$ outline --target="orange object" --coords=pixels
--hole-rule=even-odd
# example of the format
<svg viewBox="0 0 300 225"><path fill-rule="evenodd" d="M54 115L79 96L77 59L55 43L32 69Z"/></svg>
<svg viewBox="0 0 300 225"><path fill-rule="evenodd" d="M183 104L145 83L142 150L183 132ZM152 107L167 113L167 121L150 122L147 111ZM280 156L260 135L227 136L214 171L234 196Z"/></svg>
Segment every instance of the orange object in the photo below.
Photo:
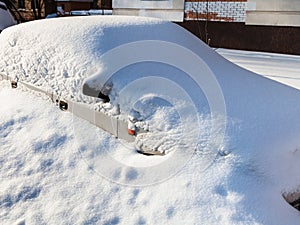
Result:
<svg viewBox="0 0 300 225"><path fill-rule="evenodd" d="M128 129L128 134L131 135L135 135L135 130Z"/></svg>

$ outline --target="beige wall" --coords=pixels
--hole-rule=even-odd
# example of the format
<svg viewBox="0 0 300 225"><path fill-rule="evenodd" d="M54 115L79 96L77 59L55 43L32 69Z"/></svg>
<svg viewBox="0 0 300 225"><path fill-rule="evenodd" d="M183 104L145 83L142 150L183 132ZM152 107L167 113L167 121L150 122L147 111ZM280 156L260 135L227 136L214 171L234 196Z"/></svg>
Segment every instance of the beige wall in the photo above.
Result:
<svg viewBox="0 0 300 225"><path fill-rule="evenodd" d="M172 21L182 22L184 15L184 0L167 0L163 1L159 0L146 0L148 1L142 0L112 0L113 14L118 15L126 15L145 16L159 18Z"/></svg>
<svg viewBox="0 0 300 225"><path fill-rule="evenodd" d="M295 26L300 27L300 0L248 0L248 5L246 15L246 24L253 25L267 25L288 26Z"/></svg>

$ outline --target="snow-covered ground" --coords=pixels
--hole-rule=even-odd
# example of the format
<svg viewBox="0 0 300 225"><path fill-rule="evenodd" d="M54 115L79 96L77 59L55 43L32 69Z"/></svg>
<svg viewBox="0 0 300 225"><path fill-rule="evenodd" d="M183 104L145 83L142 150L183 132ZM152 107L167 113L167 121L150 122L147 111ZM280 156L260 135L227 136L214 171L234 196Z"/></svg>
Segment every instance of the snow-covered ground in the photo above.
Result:
<svg viewBox="0 0 300 225"><path fill-rule="evenodd" d="M257 52L249 51L232 50L226 49L217 49L216 51L224 57L229 60L238 65L256 73L274 80L285 84L295 88L300 89L300 71L299 60L300 56L296 55L288 55L272 53Z"/></svg>
<svg viewBox="0 0 300 225"><path fill-rule="evenodd" d="M176 43L189 49L200 57L201 72L215 77L220 87L226 108L226 120L220 115L212 117L208 106L212 106L210 89L200 85L202 93L188 75L182 80L179 71L165 65L158 66L148 62L123 68L114 80L117 85L135 83L122 74L133 74L133 78L139 78L147 72L152 72L139 83L144 88L134 90L143 97L132 105L148 119L154 136L145 137L144 141L163 140L171 146L177 146L175 141L184 137L179 131L180 126L192 127L200 124L197 149L191 157L182 161L173 153L163 156L146 157L128 149L126 142L115 138L85 121L60 110L48 99L33 92L10 88L8 81L0 81L0 178L0 219L3 224L195 224L299 224L300 213L284 201L282 193L300 189L299 171L300 167L300 91L242 69L227 61L186 32L175 25L157 20L119 17L101 17L100 21L90 18L61 19L36 22L10 28L0 35L1 71L45 88L51 88L79 101L90 100L85 96L75 96L85 78L93 74L97 77L100 70L105 71L105 64L97 63L102 54L122 44L144 37ZM298 69L300 62L299 57L279 55L283 66L276 65L283 72L282 77L296 77L284 65ZM82 30L69 34L70 42L64 33L55 33L63 26L77 26L80 19L87 25ZM188 112L182 112L187 118L180 118L181 106L190 109L188 103L195 103L198 123L191 121ZM54 40L59 36L64 45L58 46L48 44L44 37L50 23L55 24L49 39ZM130 99L126 93L132 93L119 87L125 98L117 100L126 109L126 101L131 104L136 98ZM273 70L273 64L266 60L260 67L260 72ZM236 60L244 60L250 53L241 51L237 54L224 49L234 55ZM193 143L179 142L177 152L183 147L194 152ZM190 98L190 102L176 94L178 84ZM21 34L22 26L34 29L31 37ZM43 36L42 41L29 51L34 39ZM183 164L172 172L168 170L177 163ZM151 177L165 178L156 183L151 182ZM167 47L174 51L173 45L160 45L161 49ZM222 127L225 120L227 129L223 135ZM269 60L274 54L263 53ZM163 71L162 76L157 79L157 71ZM166 80L174 75L175 83ZM252 55L250 60L263 60ZM165 90L174 91L167 97ZM102 46L101 41L112 44ZM71 51L63 52L64 46ZM192 53L188 61L194 59ZM65 29L66 34L72 30ZM180 54L189 52L184 50Z"/></svg>

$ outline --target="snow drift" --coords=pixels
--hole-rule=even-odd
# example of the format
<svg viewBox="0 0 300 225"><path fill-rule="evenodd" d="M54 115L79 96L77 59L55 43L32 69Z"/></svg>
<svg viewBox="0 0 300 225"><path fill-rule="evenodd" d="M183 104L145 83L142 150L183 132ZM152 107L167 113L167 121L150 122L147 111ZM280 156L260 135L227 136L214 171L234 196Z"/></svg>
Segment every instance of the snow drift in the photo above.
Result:
<svg viewBox="0 0 300 225"><path fill-rule="evenodd" d="M43 180L17 189L19 193L10 193L15 184L11 179L1 198L1 207L5 209L5 220L10 221L26 211L28 200L32 200L35 208L33 216L27 214L30 222L39 223L44 220L74 222L90 224L97 223L117 224L122 223L150 224L167 223L173 224L184 221L189 224L220 224L284 224L298 224L300 214L284 201L282 193L297 189L300 183L299 176L300 158L298 149L300 137L300 91L265 78L232 64L182 28L174 24L156 19L129 17L107 17L103 16L54 19L23 24L5 30L0 36L0 70L17 80L22 80L44 88L48 88L67 98L99 106L99 110L109 110L118 103L123 114L134 114L135 119L141 116L144 123L140 126L149 126L151 136L143 135L140 140L143 144L175 151L164 159L139 156L126 148L126 143L121 143L81 120L74 118L72 132L67 122L54 123L57 115L49 116L55 126L40 125L45 129L50 126L51 131L38 138L36 127L33 137L27 134L26 149L34 166L39 166L38 157L47 160L39 168L28 173L30 165L26 167L27 175ZM26 129L28 117L18 110L13 118L5 113L2 120L7 122L0 128L7 133L1 139L6 146L13 144L14 128ZM94 90L100 91L107 80L113 84L110 93L111 104L104 104L92 97L81 94L85 82ZM126 51L110 60L106 57L117 49L135 44L159 42L167 45L150 45ZM46 212L47 206L41 206L43 198L52 201L49 196L56 196L53 201L63 207L51 210L53 217ZM8 171L15 175L19 174L4 157L9 148L5 147L1 156ZM117 183L135 186L135 190L104 181L97 173ZM117 69L103 84L100 77L112 68ZM18 146L13 145L15 154L14 160L19 159L22 149ZM140 61L127 63L127 60L141 55L147 57ZM84 213L76 205L78 199L86 203ZM58 183L47 196L49 182L54 180ZM141 185L155 183L165 181L160 184L142 188ZM69 142L75 142L76 155L72 157L73 147ZM138 214L129 219L128 211L134 211ZM87 163L86 169L79 159L81 155ZM194 154L188 161L182 153ZM87 198L76 190L87 190ZM19 102L27 101L25 97L16 96ZM68 198L67 204L60 199L63 194ZM131 200L124 201L122 197L131 195ZM116 63L123 63L121 68L113 67ZM52 109L46 107L48 115L52 115ZM3 171L3 176L8 180L10 175ZM114 164L108 164L109 157L114 159ZM4 103L9 108L14 107L13 103ZM50 179L42 178L43 173L49 175ZM2 101L8 91L4 88ZM45 219L37 220L38 214ZM66 176L70 183L63 182ZM183 51L173 52L180 47ZM38 107L33 111L41 112ZM32 32L24 33L28 28ZM101 208L102 202L107 208ZM57 189L61 190L57 197ZM20 175L20 180L26 183Z"/></svg>

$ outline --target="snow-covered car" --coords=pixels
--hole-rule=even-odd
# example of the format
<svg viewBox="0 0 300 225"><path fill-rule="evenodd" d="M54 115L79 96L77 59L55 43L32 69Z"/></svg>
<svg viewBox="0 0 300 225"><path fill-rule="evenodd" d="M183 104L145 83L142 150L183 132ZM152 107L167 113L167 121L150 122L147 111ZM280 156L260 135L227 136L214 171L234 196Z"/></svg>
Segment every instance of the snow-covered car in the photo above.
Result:
<svg viewBox="0 0 300 225"><path fill-rule="evenodd" d="M0 32L6 28L13 25L17 24L17 23L10 12L5 3L0 1Z"/></svg>
<svg viewBox="0 0 300 225"><path fill-rule="evenodd" d="M2 224L191 224L280 224L299 225L300 215L297 210L300 186L299 174L300 168L300 94L299 90L274 81L233 64L183 28L171 22L150 18L115 16L79 16L30 22L6 28L0 35L0 76L5 73L4 79L18 81L18 88L13 90L5 80L0 85L0 155L1 175L0 207ZM138 154L129 142L120 137L118 121L128 117L133 126L148 128L148 132L135 134L135 144L167 155L150 157ZM291 80L289 74L291 65L299 69L300 58L295 56L288 59L282 66L280 76ZM277 56L267 54L256 62L262 70L274 70L273 66L267 67L264 58L282 60ZM109 116L109 123L101 124L103 130L91 123L98 119L98 112L102 112ZM63 113L53 107L53 96L73 103L68 105L58 104L62 109L73 113ZM100 93L109 97L105 103L98 98ZM245 58L237 57L240 62L249 63ZM111 126L116 135L106 132ZM44 91L50 98L44 96L39 94ZM32 89L40 93L34 95ZM77 115L85 115L84 120Z"/></svg>

